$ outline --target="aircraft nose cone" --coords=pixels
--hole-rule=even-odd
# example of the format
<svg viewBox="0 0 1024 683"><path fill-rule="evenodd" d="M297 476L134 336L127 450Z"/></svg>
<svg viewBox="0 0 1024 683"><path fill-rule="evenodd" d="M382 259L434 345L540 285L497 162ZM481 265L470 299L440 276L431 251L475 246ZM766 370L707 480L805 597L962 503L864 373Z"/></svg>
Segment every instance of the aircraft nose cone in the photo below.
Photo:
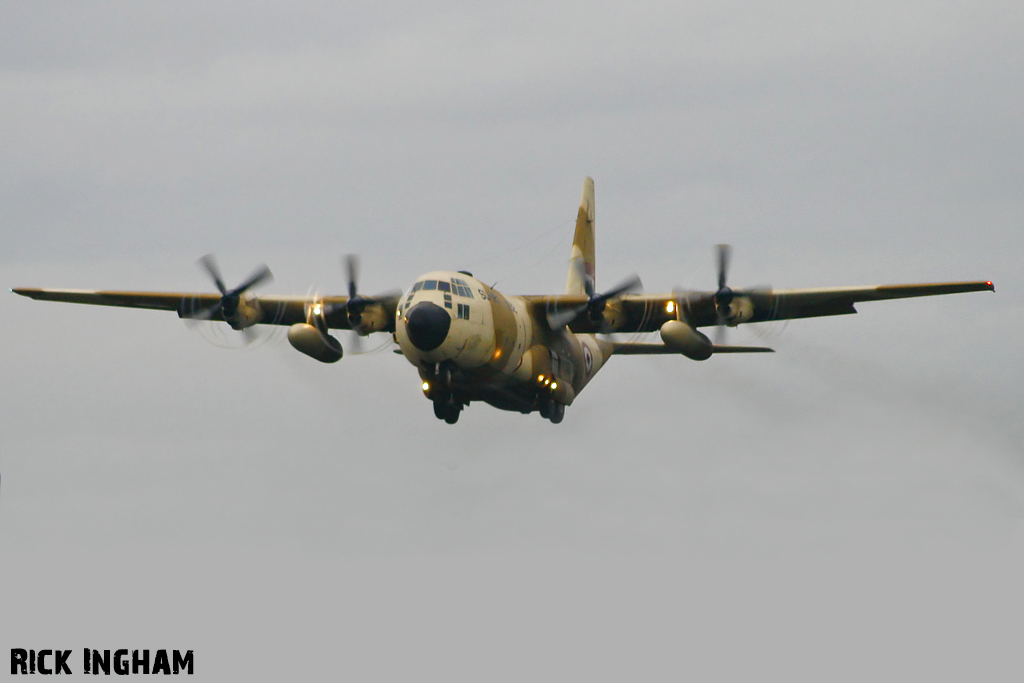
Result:
<svg viewBox="0 0 1024 683"><path fill-rule="evenodd" d="M409 339L415 347L422 351L430 351L440 346L447 336L451 323L451 317L444 309L430 302L421 302L411 308L406 317L406 329Z"/></svg>

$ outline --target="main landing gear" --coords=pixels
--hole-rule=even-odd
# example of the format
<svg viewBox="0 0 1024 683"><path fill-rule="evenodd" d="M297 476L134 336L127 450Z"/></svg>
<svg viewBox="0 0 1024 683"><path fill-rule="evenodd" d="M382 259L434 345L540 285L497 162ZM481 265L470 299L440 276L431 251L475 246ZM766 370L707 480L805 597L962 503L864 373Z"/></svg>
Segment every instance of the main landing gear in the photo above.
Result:
<svg viewBox="0 0 1024 683"><path fill-rule="evenodd" d="M554 424L560 423L563 419L565 406L546 397L540 401L539 410L541 417L549 420Z"/></svg>

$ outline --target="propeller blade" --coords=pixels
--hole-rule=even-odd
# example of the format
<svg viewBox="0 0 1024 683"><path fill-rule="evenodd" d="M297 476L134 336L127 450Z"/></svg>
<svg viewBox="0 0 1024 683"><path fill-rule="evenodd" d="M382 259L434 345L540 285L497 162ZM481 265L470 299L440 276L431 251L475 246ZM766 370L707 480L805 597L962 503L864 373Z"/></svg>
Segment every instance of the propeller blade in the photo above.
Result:
<svg viewBox="0 0 1024 683"><path fill-rule="evenodd" d="M731 255L731 246L726 244L716 245L718 258L718 289L722 290L726 288L727 277Z"/></svg>
<svg viewBox="0 0 1024 683"><path fill-rule="evenodd" d="M577 317L587 309L588 304L584 303L560 311L548 312L547 319L550 329L555 330L559 329L573 322Z"/></svg>
<svg viewBox="0 0 1024 683"><path fill-rule="evenodd" d="M391 299L397 299L401 297L404 292L401 290L396 289L392 290L388 290L383 293L377 294L370 298L373 302L378 303Z"/></svg>
<svg viewBox="0 0 1024 683"><path fill-rule="evenodd" d="M630 293L642 289L642 283L638 275L633 274L621 282L614 288L595 297L591 297L592 302L609 300L611 298L615 298L625 293Z"/></svg>
<svg viewBox="0 0 1024 683"><path fill-rule="evenodd" d="M351 300L357 298L357 285L359 273L359 257L355 254L348 254L343 257L343 263L346 272L348 283L348 293Z"/></svg>
<svg viewBox="0 0 1024 683"><path fill-rule="evenodd" d="M183 318L187 321L192 321L192 324L199 321L208 321L219 311L222 306L222 301L218 300L216 303L203 309L195 310Z"/></svg>
<svg viewBox="0 0 1024 683"><path fill-rule="evenodd" d="M222 295L227 295L228 293L216 263L215 257L211 254L207 254L199 259L198 263L204 268L214 281L216 286Z"/></svg>
<svg viewBox="0 0 1024 683"><path fill-rule="evenodd" d="M675 313L676 319L681 321L686 322L686 318L692 311L692 305L695 301L699 301L702 293L677 287L674 287L672 291L672 298L676 307Z"/></svg>
<svg viewBox="0 0 1024 683"><path fill-rule="evenodd" d="M198 263L213 280L221 296L215 303L203 309L192 311L183 317L192 321L193 326L199 321L208 321L221 312L228 322L232 322L231 318L238 309L242 294L251 288L273 277L271 271L265 264L258 267L243 283L231 290L226 288L220 271L215 258L211 253L199 258ZM247 343L251 343L255 338L255 332L247 328L241 331Z"/></svg>
<svg viewBox="0 0 1024 683"><path fill-rule="evenodd" d="M269 268L265 264L258 267L250 277L240 285L228 293L225 293L225 296L236 296L265 281L274 278Z"/></svg>
<svg viewBox="0 0 1024 683"><path fill-rule="evenodd" d="M589 309L596 308L599 314L606 301L620 296L625 293L635 291L642 288L642 282L637 275L633 274L621 282L612 289L598 295L590 295L587 302L560 311L548 312L547 319L550 329L555 330L570 324L583 313Z"/></svg>

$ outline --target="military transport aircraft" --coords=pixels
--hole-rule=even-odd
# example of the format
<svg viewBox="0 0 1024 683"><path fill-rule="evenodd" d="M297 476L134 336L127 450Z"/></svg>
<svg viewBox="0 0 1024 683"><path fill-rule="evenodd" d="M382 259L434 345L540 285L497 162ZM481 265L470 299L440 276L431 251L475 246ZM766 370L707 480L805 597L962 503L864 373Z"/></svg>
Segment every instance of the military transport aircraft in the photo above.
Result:
<svg viewBox="0 0 1024 683"><path fill-rule="evenodd" d="M722 353L771 352L771 348L723 345L719 334L714 342L696 328L736 326L740 324L856 313L856 302L987 290L995 291L992 281L805 289L733 289L726 285L730 248L719 244L716 291L676 291L666 294L637 294L641 281L635 275L606 292L597 292L595 284L595 211L593 179L586 178L578 212L565 294L530 296L505 296L465 271L432 271L421 276L403 293L365 297L357 292L357 260L348 257L348 296L256 296L249 291L272 276L264 265L238 286L228 290L211 256L199 261L215 282L219 294L164 293L41 289L14 289L17 294L43 300L176 311L181 318L221 321L248 335L255 325L286 325L291 346L324 364L341 360L344 348L328 331L347 328L362 336L377 332L390 333L405 358L418 369L424 395L432 401L436 417L453 425L468 404L480 400L500 409L528 413L535 411L555 424L562 421L565 410L612 355L678 354L697 361ZM641 333L659 331L662 343L619 342L596 336L600 333Z"/></svg>

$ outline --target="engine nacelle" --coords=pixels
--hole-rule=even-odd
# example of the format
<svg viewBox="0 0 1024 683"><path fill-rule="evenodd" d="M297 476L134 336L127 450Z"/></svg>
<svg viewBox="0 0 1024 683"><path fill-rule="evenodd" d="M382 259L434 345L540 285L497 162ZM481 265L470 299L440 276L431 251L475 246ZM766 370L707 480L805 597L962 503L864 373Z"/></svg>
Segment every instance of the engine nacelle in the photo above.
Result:
<svg viewBox="0 0 1024 683"><path fill-rule="evenodd" d="M726 324L732 327L734 327L751 319L754 313L754 305L752 300L748 297L735 297L727 307L725 314Z"/></svg>
<svg viewBox="0 0 1024 683"><path fill-rule="evenodd" d="M663 324L660 330L661 337L666 345L679 351L684 355L693 360L705 360L713 354L713 344L706 336L689 325L677 320L670 320Z"/></svg>
<svg viewBox="0 0 1024 683"><path fill-rule="evenodd" d="M611 333L621 328L627 321L625 313L619 300L614 299L606 302L604 307L598 319L593 322L599 323L601 332Z"/></svg>
<svg viewBox="0 0 1024 683"><path fill-rule="evenodd" d="M288 340L295 349L321 362L330 363L338 361L343 355L341 344L333 337L319 331L315 326L305 323L296 323L289 328L288 335Z"/></svg>
<svg viewBox="0 0 1024 683"><path fill-rule="evenodd" d="M392 321L385 308L380 303L371 303L364 308L358 315L349 317L350 326L358 333L364 336L374 332L385 331Z"/></svg>
<svg viewBox="0 0 1024 683"><path fill-rule="evenodd" d="M262 318L262 310L258 301L254 298L244 298L240 300L232 307L227 301L223 304L221 312L226 322L235 330L241 330L252 326L258 323Z"/></svg>

